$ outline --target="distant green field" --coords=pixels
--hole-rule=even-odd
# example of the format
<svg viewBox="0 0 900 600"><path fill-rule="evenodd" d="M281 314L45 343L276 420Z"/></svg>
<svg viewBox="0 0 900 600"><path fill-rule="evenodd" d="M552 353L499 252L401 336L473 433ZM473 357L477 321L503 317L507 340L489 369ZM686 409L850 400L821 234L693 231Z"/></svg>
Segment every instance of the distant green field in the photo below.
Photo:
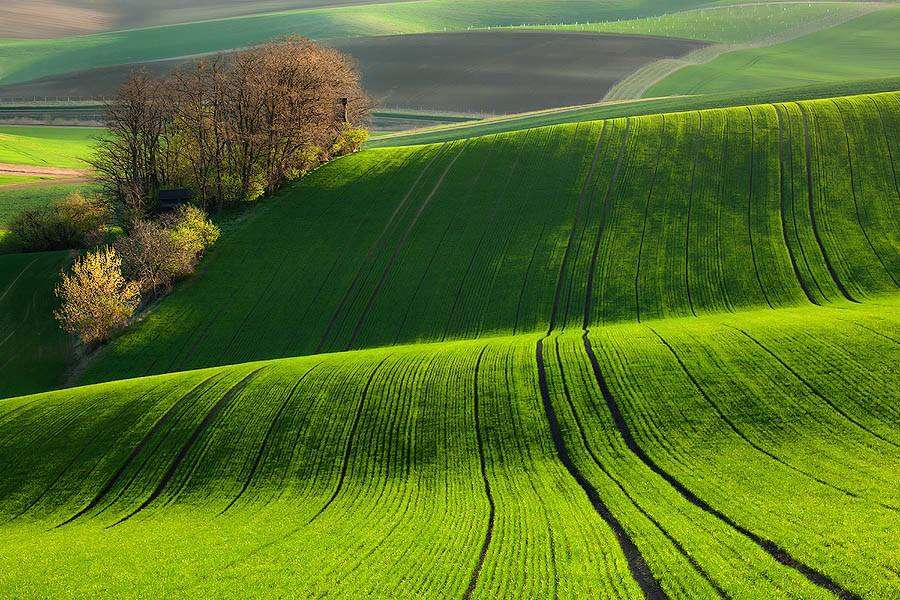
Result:
<svg viewBox="0 0 900 600"><path fill-rule="evenodd" d="M896 590L898 507L898 388L893 385L899 320L895 295L889 307L801 308L613 326L590 331L470 341L363 351L250 364L117 382L0 402L0 591L6 597L194 597L245 598L254 596L437 598L643 598L647 593L666 598L891 598Z"/></svg>
<svg viewBox="0 0 900 600"><path fill-rule="evenodd" d="M86 167L84 159L91 157L93 142L102 130L97 128L78 127L0 125L0 163L9 163L25 165L82 169Z"/></svg>
<svg viewBox="0 0 900 600"><path fill-rule="evenodd" d="M685 68L671 75L649 89L644 97L652 97L681 94L698 94L792 86L858 79L900 76L900 35L900 7L893 7L863 16L838 26L771 47L739 51L722 55L709 63Z"/></svg>
<svg viewBox="0 0 900 600"><path fill-rule="evenodd" d="M316 39L426 32L512 25L606 20L659 14L663 10L654 0L618 0L613 3L599 3L592 0L503 0L487 3L482 0L424 0L417 2L391 4L387 7L377 4L282 12L50 40L0 40L0 83L13 83L71 71L230 49L262 42L281 35L299 34ZM669 0L664 10L688 8L702 4L701 0Z"/></svg>
<svg viewBox="0 0 900 600"><path fill-rule="evenodd" d="M28 184L47 179L49 177L33 176L11 175L0 174L0 188L7 186L13 185ZM0 196L2 196L2 189L0 189Z"/></svg>
<svg viewBox="0 0 900 600"><path fill-rule="evenodd" d="M76 191L91 192L90 184L81 183L61 184L49 184L12 189L4 189L0 186L0 230L9 224L11 218L24 210L49 205L55 200L63 198Z"/></svg>
<svg viewBox="0 0 900 600"><path fill-rule="evenodd" d="M328 164L234 227L205 261L202 272L102 353L84 375L91 382L255 360L387 345L539 331L553 323L562 328L755 308L850 302L894 291L900 275L900 245L893 161L900 160L897 138L900 93L652 116L559 126L435 145L366 151Z"/></svg>
<svg viewBox="0 0 900 600"><path fill-rule="evenodd" d="M844 82L759 91L749 91L640 100L555 109L488 119L456 125L449 125L373 137L366 145L370 148L425 144L457 140L473 137L518 131L538 127L603 119L726 107L760 103L815 99L848 95L884 92L900 90L900 77L881 79Z"/></svg>
<svg viewBox="0 0 900 600"><path fill-rule="evenodd" d="M733 44L753 42L794 30L809 22L821 20L827 17L845 17L860 13L860 7L868 5L855 2L802 3L796 2L781 3L773 2L758 4L736 4L731 6L707 7L636 19L627 19L596 23L571 24L542 28L564 31L588 31L686 38Z"/></svg>

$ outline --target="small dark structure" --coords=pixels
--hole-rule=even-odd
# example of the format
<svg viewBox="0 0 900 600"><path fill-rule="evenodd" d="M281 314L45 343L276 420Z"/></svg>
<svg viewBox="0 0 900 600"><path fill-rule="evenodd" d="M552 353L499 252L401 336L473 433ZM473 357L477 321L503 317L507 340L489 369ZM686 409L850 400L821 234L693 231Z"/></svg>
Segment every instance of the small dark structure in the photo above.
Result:
<svg viewBox="0 0 900 600"><path fill-rule="evenodd" d="M174 188L170 189L160 189L157 195L157 201L156 212L161 213L171 211L183 205L191 203L193 196L192 190L188 188Z"/></svg>

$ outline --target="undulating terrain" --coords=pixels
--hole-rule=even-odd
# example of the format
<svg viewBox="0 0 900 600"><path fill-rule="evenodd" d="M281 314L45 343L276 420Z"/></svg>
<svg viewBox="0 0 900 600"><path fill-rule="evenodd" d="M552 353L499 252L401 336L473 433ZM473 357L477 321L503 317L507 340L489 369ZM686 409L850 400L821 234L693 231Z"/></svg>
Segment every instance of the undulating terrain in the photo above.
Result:
<svg viewBox="0 0 900 600"><path fill-rule="evenodd" d="M900 407L896 371L900 338L899 245L900 93L885 93L578 122L421 146L372 149L332 162L240 218L231 220L199 272L115 341L73 371L47 363L42 386L21 369L0 369L4 381L43 390L66 383L78 387L0 400L0 593L7 597L210 597L287 596L404 597L895 598L900 585L897 532L900 527ZM41 255L7 268L16 273L0 294L48 301L50 290L31 273L54 273L59 255ZM16 334L18 318L0 328L0 361L52 350L52 337Z"/></svg>

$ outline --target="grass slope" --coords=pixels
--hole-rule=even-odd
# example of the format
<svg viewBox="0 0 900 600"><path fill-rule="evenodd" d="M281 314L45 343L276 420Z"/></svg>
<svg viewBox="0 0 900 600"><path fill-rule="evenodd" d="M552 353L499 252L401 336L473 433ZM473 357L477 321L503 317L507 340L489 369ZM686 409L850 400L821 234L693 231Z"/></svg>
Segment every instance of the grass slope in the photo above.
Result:
<svg viewBox="0 0 900 600"><path fill-rule="evenodd" d="M258 595L376 597L570 597L773 598L894 597L898 564L894 533L900 525L897 472L900 423L894 369L900 322L896 293L879 306L813 307L617 325L581 331L361 351L250 364L110 383L0 402L0 549L0 589L5 597L63 596L124 597L244 597Z"/></svg>
<svg viewBox="0 0 900 600"><path fill-rule="evenodd" d="M712 6L635 19L624 19L595 23L568 24L541 28L562 31L585 31L675 37L733 44L750 43L791 31L809 22L857 14L869 3L851 2L812 2L808 3L792 2L771 2L755 4L736 4L729 6Z"/></svg>
<svg viewBox="0 0 900 600"><path fill-rule="evenodd" d="M751 309L830 304L847 305L896 291L900 270L897 218L898 93L641 117L559 126L437 145L368 151L328 164L224 235L198 275L159 305L143 322L108 347L84 376L90 382L317 352L546 330Z"/></svg>
<svg viewBox="0 0 900 600"><path fill-rule="evenodd" d="M867 78L894 77L900 75L900 64L897 59L900 49L900 40L896 34L900 26L900 7L896 6L865 15L838 26L771 47L747 50L725 54L707 64L688 67L673 74L648 89L644 97L652 97L680 94L692 94L759 89Z"/></svg>
<svg viewBox="0 0 900 600"><path fill-rule="evenodd" d="M554 125L630 116L635 116L778 102L817 99L842 96L867 94L900 90L900 77L869 80L860 80L758 91L750 91L625 101L619 102L604 102L582 106L553 109L480 120L475 122L431 127L385 135L375 135L365 146L369 148L403 146L437 143Z"/></svg>
<svg viewBox="0 0 900 600"><path fill-rule="evenodd" d="M588 0L504 0L488 3L478 0L423 0L418 2L349 6L271 13L49 40L0 40L0 83L14 83L70 71L168 58L236 48L265 41L277 36L297 33L315 39L428 32L497 26L603 20L660 14L660 6L651 0L621 0L611 3ZM671 0L666 7L669 11L701 5L700 0Z"/></svg>
<svg viewBox="0 0 900 600"><path fill-rule="evenodd" d="M93 187L89 184L81 183L63 183L41 182L40 185L31 185L24 187L17 186L11 189L4 189L0 186L0 231L8 226L12 217L26 209L47 206L56 200L61 199L76 191L90 193ZM38 179L18 176L10 176L15 178L14 184L20 179Z"/></svg>
<svg viewBox="0 0 900 600"><path fill-rule="evenodd" d="M102 130L97 128L81 127L31 126L7 125L0 125L0 163L81 169L85 167L84 159L89 158L94 141Z"/></svg>
<svg viewBox="0 0 900 600"><path fill-rule="evenodd" d="M29 254L0 254L0 398L26 394L61 386L64 371L72 364L72 355L68 338L59 328L51 314L57 303L52 291L59 273L70 261L69 252L46 252Z"/></svg>

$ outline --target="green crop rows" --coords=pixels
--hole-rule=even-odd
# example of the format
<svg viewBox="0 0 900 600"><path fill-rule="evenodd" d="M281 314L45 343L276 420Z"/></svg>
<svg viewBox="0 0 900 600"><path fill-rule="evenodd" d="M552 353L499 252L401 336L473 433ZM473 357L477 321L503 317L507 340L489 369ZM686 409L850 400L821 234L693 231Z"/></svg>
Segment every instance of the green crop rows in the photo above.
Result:
<svg viewBox="0 0 900 600"><path fill-rule="evenodd" d="M86 168L85 159L90 158L93 144L102 129L87 127L68 127L16 126L0 126L0 163L10 163L14 164L82 169Z"/></svg>
<svg viewBox="0 0 900 600"><path fill-rule="evenodd" d="M563 328L751 308L854 302L894 291L899 273L896 166L899 94L879 95L630 118L562 126L428 146L368 151L327 165L224 237L196 279L162 303L135 329L111 345L84 375L88 382L325 351L539 331L552 322Z"/></svg>
<svg viewBox="0 0 900 600"><path fill-rule="evenodd" d="M69 377L90 385L0 400L0 597L52 597L713 598L896 598L900 565L895 533L900 529L900 396L896 370L900 340L900 242L898 236L900 93L889 93L592 121L422 146L368 150L333 162L228 225L200 271ZM49 319L49 283L65 254L1 255L0 337L1 397L59 385L68 353L40 365L33 358L58 339L16 328L30 319ZM28 367L45 379L20 377Z"/></svg>
<svg viewBox="0 0 900 600"><path fill-rule="evenodd" d="M1 590L8 596L144 594L231 597L266 594L488 597L638 597L643 589L677 597L832 598L828 589L885 599L896 591L894 542L900 499L896 489L897 391L890 384L899 323L895 303L887 310L810 308L605 327L583 335L524 336L324 355L111 383L7 401L0 412L3 478L0 498Z"/></svg>

